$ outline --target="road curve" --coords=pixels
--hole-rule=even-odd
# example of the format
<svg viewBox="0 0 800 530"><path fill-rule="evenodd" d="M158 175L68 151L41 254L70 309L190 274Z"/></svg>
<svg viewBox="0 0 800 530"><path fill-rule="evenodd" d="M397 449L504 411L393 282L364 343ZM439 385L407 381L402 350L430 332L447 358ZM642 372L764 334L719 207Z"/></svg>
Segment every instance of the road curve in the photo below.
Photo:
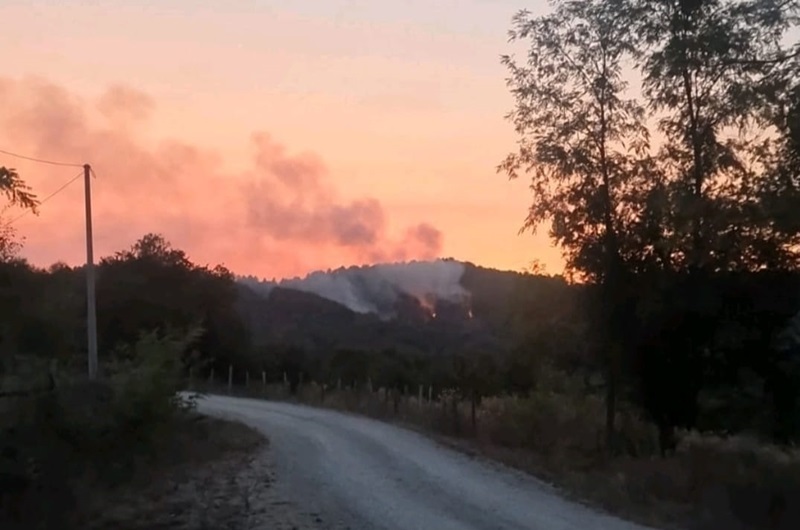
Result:
<svg viewBox="0 0 800 530"><path fill-rule="evenodd" d="M320 517L322 527L332 529L379 530L644 530L644 527L605 515L559 497L550 487L527 475L444 448L420 434L367 418L303 406L258 400L215 396L208 396L198 402L201 413L237 419L261 431L269 437L277 465L275 486L284 496L295 500Z"/></svg>

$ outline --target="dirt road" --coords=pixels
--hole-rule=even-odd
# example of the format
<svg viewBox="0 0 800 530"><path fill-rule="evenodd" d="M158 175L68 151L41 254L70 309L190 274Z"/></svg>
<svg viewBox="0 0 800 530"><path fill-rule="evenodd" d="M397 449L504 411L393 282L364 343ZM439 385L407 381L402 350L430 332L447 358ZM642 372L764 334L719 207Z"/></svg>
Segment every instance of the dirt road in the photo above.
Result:
<svg viewBox="0 0 800 530"><path fill-rule="evenodd" d="M237 419L263 432L269 437L277 466L273 485L283 497L292 499L319 517L320 528L370 530L641 530L645 528L597 512L584 506L562 499L553 489L531 477L495 464L477 460L445 448L419 434L371 419L297 405L227 397L210 396L200 401L200 412Z"/></svg>

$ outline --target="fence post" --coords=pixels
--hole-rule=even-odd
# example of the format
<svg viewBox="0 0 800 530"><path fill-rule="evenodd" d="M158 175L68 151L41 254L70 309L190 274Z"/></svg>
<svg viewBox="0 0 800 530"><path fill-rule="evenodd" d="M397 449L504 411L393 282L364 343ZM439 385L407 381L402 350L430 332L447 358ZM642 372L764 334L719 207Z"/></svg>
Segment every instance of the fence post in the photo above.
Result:
<svg viewBox="0 0 800 530"><path fill-rule="evenodd" d="M471 393L471 422L472 428L474 433L477 434L477 426L476 413L478 397L477 392L473 390Z"/></svg>
<svg viewBox="0 0 800 530"><path fill-rule="evenodd" d="M284 370L283 375L283 382L284 386L288 386L288 379L287 374Z"/></svg>
<svg viewBox="0 0 800 530"><path fill-rule="evenodd" d="M418 404L421 405L423 404L423 385L421 384L419 385L418 394Z"/></svg>
<svg viewBox="0 0 800 530"><path fill-rule="evenodd" d="M262 371L262 386L265 391L266 389L266 372L264 371Z"/></svg>
<svg viewBox="0 0 800 530"><path fill-rule="evenodd" d="M368 391L370 394L374 393L373 388L372 380L370 376L368 379Z"/></svg>
<svg viewBox="0 0 800 530"><path fill-rule="evenodd" d="M212 367L210 372L209 381L209 385L212 386L213 386L214 380L214 368Z"/></svg>
<svg viewBox="0 0 800 530"><path fill-rule="evenodd" d="M248 388L249 388L249 370L246 370L245 387Z"/></svg>
<svg viewBox="0 0 800 530"><path fill-rule="evenodd" d="M451 403L451 407L453 418L453 425L456 436L457 435L461 434L461 430L459 418L459 411L458 407L459 403L458 397L455 393L451 398L452 399Z"/></svg>
<svg viewBox="0 0 800 530"><path fill-rule="evenodd" d="M341 379L340 377L337 381L337 391L341 392L340 391L342 390L342 386Z"/></svg>
<svg viewBox="0 0 800 530"><path fill-rule="evenodd" d="M229 365L228 378L228 393L232 393L233 373L233 368L232 364Z"/></svg>
<svg viewBox="0 0 800 530"><path fill-rule="evenodd" d="M432 393L433 395L432 389L432 385L429 385L428 390L428 403L429 405L432 401Z"/></svg>

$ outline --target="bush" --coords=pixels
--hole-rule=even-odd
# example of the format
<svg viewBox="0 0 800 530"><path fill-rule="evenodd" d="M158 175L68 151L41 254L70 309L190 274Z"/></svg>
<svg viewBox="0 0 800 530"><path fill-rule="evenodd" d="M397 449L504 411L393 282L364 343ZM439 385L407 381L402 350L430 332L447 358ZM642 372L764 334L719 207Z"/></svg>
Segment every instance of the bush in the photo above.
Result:
<svg viewBox="0 0 800 530"><path fill-rule="evenodd" d="M184 368L181 359L187 348L201 336L202 330L196 329L184 334L169 333L161 337L156 331L141 334L137 342L133 346L126 345L117 349L115 359L108 367L108 383L114 391L113 410L115 416L122 427L141 437L157 435L157 427L166 423L177 413L192 407L192 403L178 393L182 389Z"/></svg>
<svg viewBox="0 0 800 530"><path fill-rule="evenodd" d="M753 437L742 435L726 437L692 432L684 435L678 454L689 474L690 490L697 500L701 500L711 485L724 485L731 488L757 487L770 492L787 495L800 499L800 450L793 448L786 448L764 443Z"/></svg>
<svg viewBox="0 0 800 530"><path fill-rule="evenodd" d="M183 366L180 360L188 345L198 338L199 329L186 333L170 333L160 336L155 333L143 333L135 344L117 349L108 365L107 376L100 381L88 381L82 376L63 377L55 391L17 401L13 409L4 415L3 454L7 455L0 473L6 482L15 484L16 506L25 508L15 515L24 519L16 522L26 529L51 524L40 519L43 511L35 508L37 504L49 505L47 516L68 524L69 515L79 511L82 504L91 498L93 489L103 488L131 480L142 465L158 454L159 445L175 427L178 417L192 408L193 402L180 396ZM5 511L0 516L0 526L11 523L14 515Z"/></svg>

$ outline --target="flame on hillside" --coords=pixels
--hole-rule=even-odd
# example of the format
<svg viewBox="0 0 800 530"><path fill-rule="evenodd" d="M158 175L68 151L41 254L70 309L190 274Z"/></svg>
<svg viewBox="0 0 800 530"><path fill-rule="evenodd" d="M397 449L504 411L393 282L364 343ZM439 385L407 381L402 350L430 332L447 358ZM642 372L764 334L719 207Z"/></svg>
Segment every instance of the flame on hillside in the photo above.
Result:
<svg viewBox="0 0 800 530"><path fill-rule="evenodd" d="M447 309L445 312L449 315L459 313L462 318L465 317L471 320L475 318L472 308L470 297L466 296L461 298L460 302L442 301L445 307L441 307L439 301L435 295L429 293L424 295L415 295L414 297L417 301L420 307L429 319L435 319L440 316L437 311L437 307L443 310ZM456 313L452 313L454 309Z"/></svg>
<svg viewBox="0 0 800 530"><path fill-rule="evenodd" d="M430 318L435 319L437 316L436 312L435 301L429 296L418 296L417 299L419 303L421 308L425 311Z"/></svg>

